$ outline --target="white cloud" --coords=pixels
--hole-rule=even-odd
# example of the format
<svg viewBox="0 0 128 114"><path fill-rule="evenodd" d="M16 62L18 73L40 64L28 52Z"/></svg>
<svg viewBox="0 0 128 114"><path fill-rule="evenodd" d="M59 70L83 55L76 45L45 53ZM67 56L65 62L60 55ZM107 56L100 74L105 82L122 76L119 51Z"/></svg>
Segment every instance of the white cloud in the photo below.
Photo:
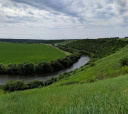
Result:
<svg viewBox="0 0 128 114"><path fill-rule="evenodd" d="M20 38L23 36L24 37L28 38L28 36L35 36L40 35L37 37L44 37L49 38L54 36L54 38L76 38L93 37L98 36L97 33L102 35L104 32L104 36L106 36L104 31L102 30L107 30L114 31L111 29L115 28L119 28L123 30L126 29L127 31L128 21L128 1L126 0L85 0L58 0L37 0L39 1L31 0L0 0L0 29L8 30L2 33L0 37L5 37L4 33L14 37L18 37L18 33ZM9 32L12 27L16 31L11 33ZM113 36L113 32L109 32L108 36ZM24 35L19 32L23 29L24 33ZM46 32L42 34L42 30ZM98 30L100 31L101 29L102 33L98 32ZM102 28L106 28L107 29L102 29ZM118 29L114 29L115 31ZM93 35L92 33L91 31L93 31Z"/></svg>

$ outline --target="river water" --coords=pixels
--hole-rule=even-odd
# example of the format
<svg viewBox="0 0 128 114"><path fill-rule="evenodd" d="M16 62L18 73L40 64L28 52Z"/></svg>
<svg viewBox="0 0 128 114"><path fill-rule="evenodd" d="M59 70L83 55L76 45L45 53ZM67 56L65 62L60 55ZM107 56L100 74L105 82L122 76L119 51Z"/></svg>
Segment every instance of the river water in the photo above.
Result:
<svg viewBox="0 0 128 114"><path fill-rule="evenodd" d="M58 72L52 73L48 74L50 73L46 74L38 75L0 75L0 85L3 85L10 80L15 80L15 81L19 80L23 80L25 82L36 80L46 81L47 80L51 78L52 77L57 77L64 72L69 72L75 69L80 68L80 67L85 65L86 63L90 61L90 58L87 56L82 56L79 60L70 67L66 69L62 70Z"/></svg>

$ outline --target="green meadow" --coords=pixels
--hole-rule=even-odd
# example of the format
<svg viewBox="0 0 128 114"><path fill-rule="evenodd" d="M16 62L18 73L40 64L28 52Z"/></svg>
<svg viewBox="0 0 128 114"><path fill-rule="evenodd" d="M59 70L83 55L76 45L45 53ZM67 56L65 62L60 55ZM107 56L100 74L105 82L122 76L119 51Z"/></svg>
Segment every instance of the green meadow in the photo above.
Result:
<svg viewBox="0 0 128 114"><path fill-rule="evenodd" d="M6 64L13 63L11 64L15 63L18 64L16 63L21 63L28 62L32 63L47 62L58 59L59 58L64 58L66 55L66 53L52 46L43 44L33 44L17 43L6 43L0 42L0 63Z"/></svg>

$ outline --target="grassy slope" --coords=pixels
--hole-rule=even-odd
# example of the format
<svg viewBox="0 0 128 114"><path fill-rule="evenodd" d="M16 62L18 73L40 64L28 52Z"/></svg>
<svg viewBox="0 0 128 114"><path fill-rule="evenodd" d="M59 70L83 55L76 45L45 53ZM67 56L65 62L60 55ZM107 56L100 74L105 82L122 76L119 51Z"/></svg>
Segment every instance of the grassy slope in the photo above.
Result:
<svg viewBox="0 0 128 114"><path fill-rule="evenodd" d="M121 75L122 73L122 71L120 63L119 64L120 59L122 59L124 57L128 56L128 44L127 46L121 49L117 52L111 55L101 59L95 62L95 66L91 67L88 65L89 66L84 66L83 69L84 69L82 72L80 68L74 75L72 75L69 77L65 79L64 79L57 84L63 84L65 83L78 81L83 82L87 82L88 80L96 78L97 79L107 78Z"/></svg>
<svg viewBox="0 0 128 114"><path fill-rule="evenodd" d="M0 63L6 64L13 63L19 63L30 62L34 63L43 62L45 61L46 62L60 58L65 57L66 55L66 53L65 53L61 51L60 51L54 47L48 45L42 44L30 44L14 43L0 43Z"/></svg>
<svg viewBox="0 0 128 114"><path fill-rule="evenodd" d="M59 86L57 87L53 85L45 88L42 88L25 91L10 93L5 95L1 95L0 98L0 113L3 114L54 114L84 114L82 113L91 114L98 114L102 113L107 114L123 114L128 112L127 108L128 108L128 79L128 75L124 75L126 76L121 76L116 78L99 81L93 83L87 84L80 84L65 86Z"/></svg>

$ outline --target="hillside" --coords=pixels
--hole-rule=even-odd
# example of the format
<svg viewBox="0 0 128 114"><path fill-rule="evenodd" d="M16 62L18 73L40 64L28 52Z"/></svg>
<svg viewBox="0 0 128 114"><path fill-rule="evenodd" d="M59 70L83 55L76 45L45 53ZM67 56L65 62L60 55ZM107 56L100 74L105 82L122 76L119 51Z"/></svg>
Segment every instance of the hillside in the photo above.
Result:
<svg viewBox="0 0 128 114"><path fill-rule="evenodd" d="M128 56L128 45L126 46L115 53L103 58L98 60L95 62L94 63L95 65L94 66L86 65L80 69L79 70L75 70L77 71L69 77L64 79L58 83L61 84L62 84L74 82L88 82L92 81L92 82L98 79L99 80L101 80L107 78L114 77L118 76L122 74L128 73L127 70L128 68L126 67L121 67L120 62L119 63L120 59L121 59L127 56Z"/></svg>
<svg viewBox="0 0 128 114"><path fill-rule="evenodd" d="M87 52L88 53L94 58L102 58L116 52L117 51L121 48L125 46L125 44L126 46L128 42L124 40L117 38L104 38L102 39L89 39L77 40L73 42L65 44L67 45L65 46L72 48Z"/></svg>

